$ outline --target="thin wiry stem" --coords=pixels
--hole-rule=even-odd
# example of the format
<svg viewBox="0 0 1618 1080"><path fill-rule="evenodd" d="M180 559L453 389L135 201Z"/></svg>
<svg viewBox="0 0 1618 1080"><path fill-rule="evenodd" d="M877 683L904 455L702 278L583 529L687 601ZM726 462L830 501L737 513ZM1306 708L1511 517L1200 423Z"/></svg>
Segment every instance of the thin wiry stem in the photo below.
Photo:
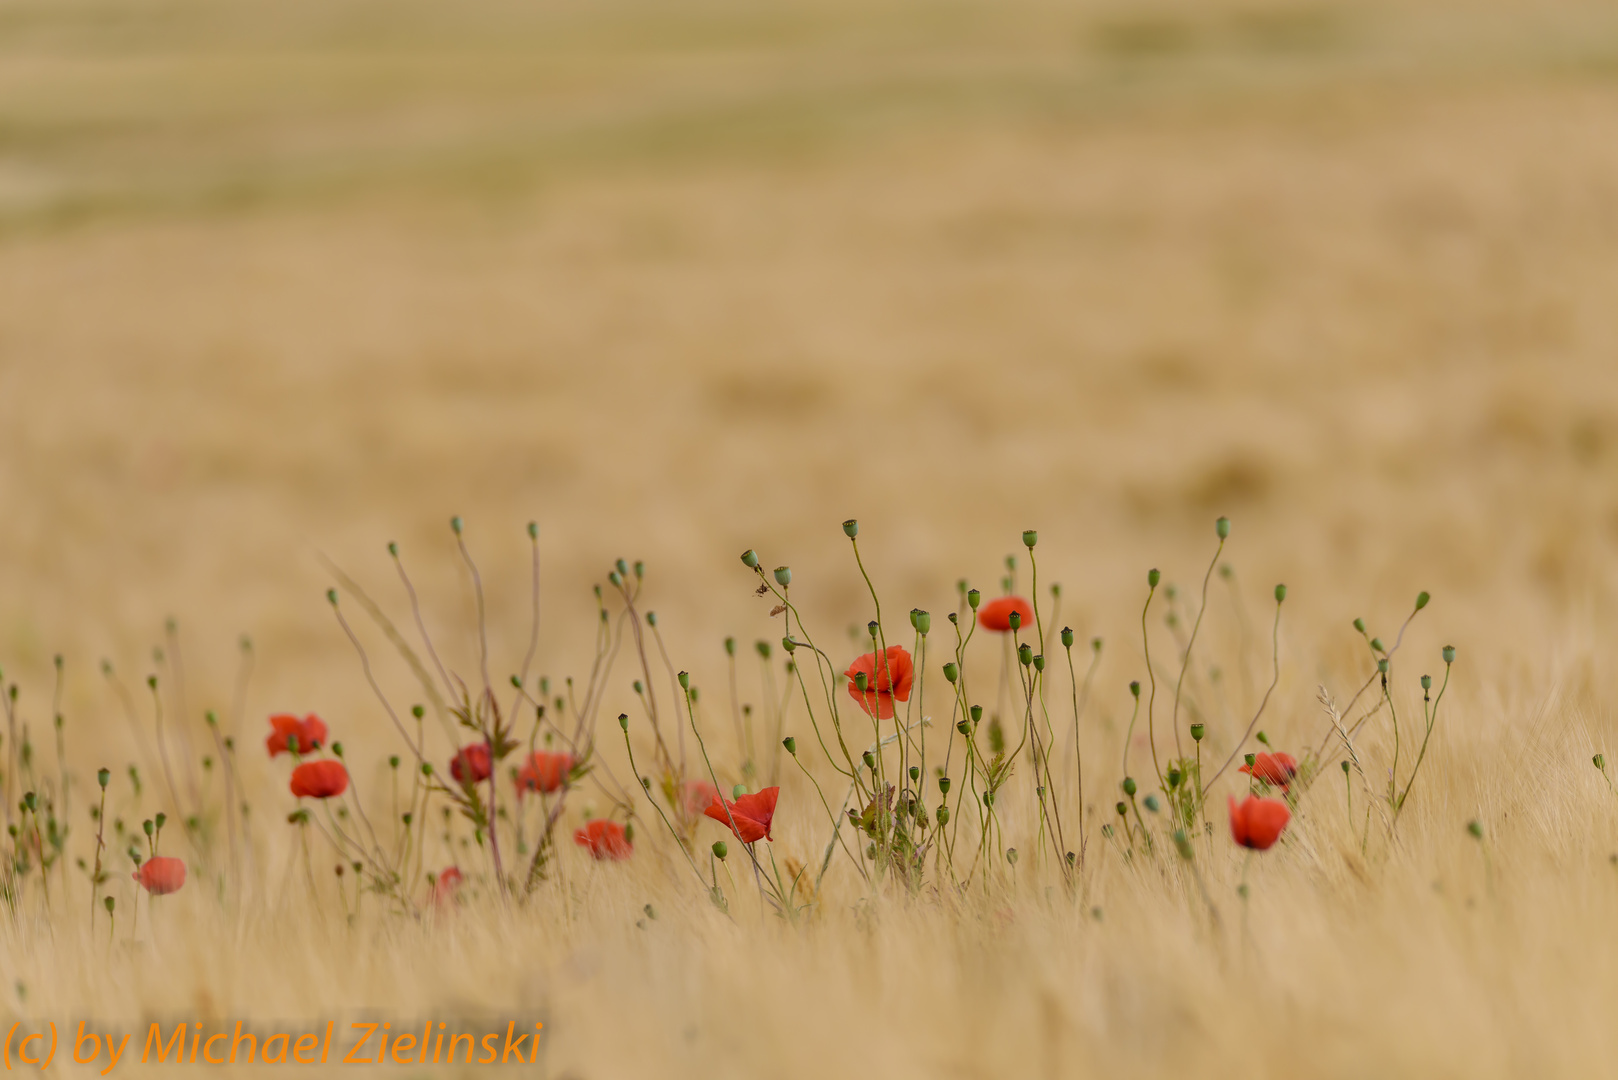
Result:
<svg viewBox="0 0 1618 1080"><path fill-rule="evenodd" d="M1279 680L1278 631L1282 602L1278 599L1272 630L1272 662L1274 671L1272 682L1266 691L1258 709L1242 737L1236 744L1229 756L1210 780L1203 785L1199 793L1199 801L1205 801L1207 793L1224 772L1234 761L1257 725Z"/></svg>

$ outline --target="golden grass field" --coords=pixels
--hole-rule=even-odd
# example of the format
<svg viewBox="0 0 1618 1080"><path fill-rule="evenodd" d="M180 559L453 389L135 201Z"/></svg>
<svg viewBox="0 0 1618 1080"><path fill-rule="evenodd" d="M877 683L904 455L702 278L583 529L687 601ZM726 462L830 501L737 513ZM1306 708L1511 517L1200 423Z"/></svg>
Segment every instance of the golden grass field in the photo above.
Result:
<svg viewBox="0 0 1618 1080"><path fill-rule="evenodd" d="M87 876L65 865L47 907L34 875L0 925L0 1020L138 1028L154 1019L300 1025L365 1018L544 1021L541 1075L560 1078L925 1076L1586 1077L1605 1075L1618 1048L1618 797L1589 759L1617 752L1618 501L1618 17L1602 3L970 2L242 3L3 0L0 19L0 659L45 778L61 786L50 721L54 655L61 654L71 856L92 855L94 770L113 769L108 809L132 823L166 807L154 775L137 804L123 772L142 752L99 665L106 658L151 723L145 675L162 672L170 739L204 742L204 708L235 732L253 850L238 882L171 826L164 848L192 864L188 888L140 908L123 853L109 852L118 932L90 922ZM493 678L517 669L529 636L529 520L539 522L543 594L536 673L588 676L595 599L615 558L641 559L672 662L702 686L721 780L737 780L721 639L781 638L738 553L794 567L793 596L838 666L852 659L871 605L838 524L853 516L886 614L929 608L940 641L962 576L992 595L1024 528L1038 528L1041 583L1062 583L1061 623L1106 642L1082 736L1091 831L1080 899L1033 856L968 893L868 894L846 860L833 864L813 917L785 926L742 887L727 920L711 907L643 801L630 862L596 864L566 841L554 876L526 906L501 909L477 851L428 851L477 879L460 909L418 920L371 905L346 925L329 867L310 895L282 764L262 752L270 712L318 712L343 742L359 792L385 819L388 757L402 748L326 601L328 556L408 623L386 544L397 540L450 667L477 667L471 595L447 522L459 514L488 589ZM1222 513L1235 522L1198 651L1228 674L1208 746L1229 753L1269 679L1270 588L1285 581L1279 683L1262 725L1278 748L1315 746L1328 731L1316 685L1345 701L1372 669L1353 618L1391 639L1421 588L1434 594L1397 655L1395 700L1408 722L1445 643L1460 653L1430 753L1393 839L1348 817L1337 765L1301 798L1286 842L1246 863L1224 828L1222 779L1197 858L1219 925L1173 858L1128 865L1094 831L1116 798L1148 567L1160 567L1190 613ZM779 857L817 858L829 830L810 785L787 774L773 844ZM616 713L645 733L622 654L601 703L603 762L627 776ZM413 701L409 674L354 605L344 602L395 704ZM1032 796L1023 777L1007 793L1008 835L1033 848ZM1160 606L1150 618L1154 660L1178 670ZM1392 738L1379 718L1359 748L1385 770ZM238 635L255 659L238 712ZM1065 671L1051 684L1055 724L1068 723ZM565 821L607 806L588 783ZM811 742L801 706L786 727Z"/></svg>

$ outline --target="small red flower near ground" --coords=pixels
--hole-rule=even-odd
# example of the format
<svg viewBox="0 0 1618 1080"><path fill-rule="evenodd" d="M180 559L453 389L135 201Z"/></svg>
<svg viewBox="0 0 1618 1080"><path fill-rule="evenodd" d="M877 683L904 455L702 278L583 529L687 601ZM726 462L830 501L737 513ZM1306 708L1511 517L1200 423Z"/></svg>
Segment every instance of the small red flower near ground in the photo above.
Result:
<svg viewBox="0 0 1618 1080"><path fill-rule="evenodd" d="M531 754L528 760L518 772L517 783L519 794L525 790L546 793L554 792L563 786L575 764L573 756L568 753L540 751Z"/></svg>
<svg viewBox="0 0 1618 1080"><path fill-rule="evenodd" d="M295 796L322 799L342 795L348 786L349 778L345 768L340 762L327 759L300 764L293 771L290 782L290 790Z"/></svg>
<svg viewBox="0 0 1618 1080"><path fill-rule="evenodd" d="M779 793L779 787L769 787L757 793L743 795L733 802L721 800L716 792L712 803L704 810L705 815L718 821L730 829L743 843L752 843L761 839L773 841L770 831Z"/></svg>
<svg viewBox="0 0 1618 1080"><path fill-rule="evenodd" d="M701 816L708 806L720 797L718 789L710 782L705 780L690 780L684 784L684 806L686 814L691 817Z"/></svg>
<svg viewBox="0 0 1618 1080"><path fill-rule="evenodd" d="M914 668L911 656L902 646L889 646L881 655L875 652L864 654L854 661L844 673L849 680L848 693L867 714L877 719L891 719L894 715L894 702L908 702L913 683ZM861 674L866 677L866 688L863 692L858 689L856 677Z"/></svg>
<svg viewBox="0 0 1618 1080"><path fill-rule="evenodd" d="M623 824L605 819L598 819L589 822L574 832L575 843L588 849L596 860L621 860L629 858L632 852L632 843Z"/></svg>
<svg viewBox="0 0 1618 1080"><path fill-rule="evenodd" d="M1266 753L1262 752L1255 755L1255 760L1252 766L1243 765L1239 771L1245 773L1276 787L1287 789L1292 778L1297 774L1298 768L1297 761L1292 755L1285 753Z"/></svg>
<svg viewBox="0 0 1618 1080"><path fill-rule="evenodd" d="M1034 626L1034 612L1028 601L1018 596L1007 596L992 600L982 606L978 613L979 624L989 631L1006 632L1010 630L1010 616L1014 611L1019 617L1019 629L1024 629Z"/></svg>
<svg viewBox="0 0 1618 1080"><path fill-rule="evenodd" d="M491 762L489 748L486 743L478 743L461 748L450 762L450 774L455 781L463 785L479 783L488 779L491 773Z"/></svg>
<svg viewBox="0 0 1618 1080"><path fill-rule="evenodd" d="M457 867L451 866L442 871L437 877L432 888L432 901L435 906L441 907L452 901L463 880L463 876Z"/></svg>
<svg viewBox="0 0 1618 1080"><path fill-rule="evenodd" d="M276 714L268 718L273 732L265 739L269 754L272 758L284 752L293 751L301 755L310 753L317 748L326 744L328 732L326 724L315 714L310 714L301 719L291 714Z"/></svg>
<svg viewBox="0 0 1618 1080"><path fill-rule="evenodd" d="M186 866L182 860L174 857L154 856L143 864L131 876L152 895L166 895L177 891L184 885L186 878Z"/></svg>
<svg viewBox="0 0 1618 1080"><path fill-rule="evenodd" d="M1290 819L1290 812L1285 802L1279 799L1265 798L1250 795L1239 804L1233 796L1228 798L1232 837L1239 845L1256 850L1267 850L1277 841Z"/></svg>

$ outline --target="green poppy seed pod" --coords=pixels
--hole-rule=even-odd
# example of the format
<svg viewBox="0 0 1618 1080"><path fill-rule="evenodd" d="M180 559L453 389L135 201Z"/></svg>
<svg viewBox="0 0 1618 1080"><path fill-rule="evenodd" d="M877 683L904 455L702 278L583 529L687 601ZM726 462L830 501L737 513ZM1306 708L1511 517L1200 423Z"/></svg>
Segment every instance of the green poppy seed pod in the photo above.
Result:
<svg viewBox="0 0 1618 1080"><path fill-rule="evenodd" d="M1263 745L1267 746L1271 745L1265 732L1261 730L1255 736L1256 740Z"/></svg>
<svg viewBox="0 0 1618 1080"><path fill-rule="evenodd" d="M847 519L842 526L845 535L852 539L856 537L859 531L859 527L857 519Z"/></svg>
<svg viewBox="0 0 1618 1080"><path fill-rule="evenodd" d="M1014 555L1008 554L1005 558L1005 566L1008 571L1015 571L1016 567L1016 559Z"/></svg>
<svg viewBox="0 0 1618 1080"><path fill-rule="evenodd" d="M957 680L959 672L958 666L954 662L950 662L943 665L943 673L949 683L954 684Z"/></svg>
<svg viewBox="0 0 1618 1080"><path fill-rule="evenodd" d="M789 637L783 637L782 644L784 651L790 655L795 651L796 643Z"/></svg>
<svg viewBox="0 0 1618 1080"><path fill-rule="evenodd" d="M423 718L424 714L424 707L418 704L412 706L411 713L413 717L419 720Z"/></svg>
<svg viewBox="0 0 1618 1080"><path fill-rule="evenodd" d="M916 612L915 618L915 627L920 634L925 636L930 630L930 613L924 610Z"/></svg>
<svg viewBox="0 0 1618 1080"><path fill-rule="evenodd" d="M423 762L420 766L421 774L425 777L431 777L433 773L433 767L431 763Z"/></svg>
<svg viewBox="0 0 1618 1080"><path fill-rule="evenodd" d="M688 690L690 686L690 678L688 672L680 671L677 677L682 690Z"/></svg>
<svg viewBox="0 0 1618 1080"><path fill-rule="evenodd" d="M1426 607L1430 601L1430 594L1426 591L1419 592L1415 602L1415 610L1419 611Z"/></svg>
<svg viewBox="0 0 1618 1080"><path fill-rule="evenodd" d="M959 622L957 613L952 611L947 614L947 620L953 625L958 626Z"/></svg>
<svg viewBox="0 0 1618 1080"><path fill-rule="evenodd" d="M1429 675L1423 674L1420 679L1420 683L1424 691L1430 691L1432 684L1432 677Z"/></svg>
<svg viewBox="0 0 1618 1080"><path fill-rule="evenodd" d="M1366 625L1363 618L1355 618L1352 625L1357 632L1364 634L1366 630Z"/></svg>
<svg viewBox="0 0 1618 1080"><path fill-rule="evenodd" d="M947 796L951 786L951 779L947 776L940 776L938 779L938 784L941 794Z"/></svg>
<svg viewBox="0 0 1618 1080"><path fill-rule="evenodd" d="M1166 598L1171 601L1173 601L1177 598L1178 592L1177 587L1171 582L1165 589Z"/></svg>
<svg viewBox="0 0 1618 1080"><path fill-rule="evenodd" d="M1178 768L1170 768L1166 775L1168 786L1173 789L1178 787L1183 777L1183 775Z"/></svg>
<svg viewBox="0 0 1618 1080"><path fill-rule="evenodd" d="M1442 657L1446 665L1454 663L1456 650L1453 646L1445 646L1442 651Z"/></svg>
<svg viewBox="0 0 1618 1080"><path fill-rule="evenodd" d="M919 610L918 608L912 608L909 612L909 618L913 628L916 628L917 621L917 617Z"/></svg>
<svg viewBox="0 0 1618 1080"><path fill-rule="evenodd" d="M513 687L520 690L522 687L522 680L518 675L514 674L508 679Z"/></svg>
<svg viewBox="0 0 1618 1080"><path fill-rule="evenodd" d="M911 766L908 771L909 778L913 783L919 780L920 770L918 766Z"/></svg>
<svg viewBox="0 0 1618 1080"><path fill-rule="evenodd" d="M866 691L868 684L868 678L865 672L857 672L854 677L854 683L857 691L862 693Z"/></svg>
<svg viewBox="0 0 1618 1080"><path fill-rule="evenodd" d="M1045 665L1045 660L1044 655L1040 654L1033 657L1033 665L1037 672L1038 671L1043 672Z"/></svg>
<svg viewBox="0 0 1618 1080"><path fill-rule="evenodd" d="M726 842L722 840L717 840L712 845L712 851L714 856L723 862L727 857L728 853L728 846Z"/></svg>
<svg viewBox="0 0 1618 1080"><path fill-rule="evenodd" d="M1121 785L1125 795L1132 798L1137 792L1138 786L1135 780L1131 777L1125 777Z"/></svg>
<svg viewBox="0 0 1618 1080"><path fill-rule="evenodd" d="M736 643L734 637L727 636L724 640L724 648L727 656L734 657L735 653Z"/></svg>
<svg viewBox="0 0 1618 1080"><path fill-rule="evenodd" d="M755 642L755 648L760 658L766 660L770 659L772 650L770 642L760 639Z"/></svg>
<svg viewBox="0 0 1618 1080"><path fill-rule="evenodd" d="M154 822L150 819L145 819L142 824L143 833L148 837L152 837L154 830Z"/></svg>
<svg viewBox="0 0 1618 1080"><path fill-rule="evenodd" d="M331 747L332 753L339 758L343 757L342 743L338 742L332 742Z"/></svg>
<svg viewBox="0 0 1618 1080"><path fill-rule="evenodd" d="M1143 803L1149 812L1156 813L1159 811L1160 806L1159 801L1155 794L1149 794L1144 798Z"/></svg>
<svg viewBox="0 0 1618 1080"><path fill-rule="evenodd" d="M100 788L105 789L110 781L110 770L106 768L102 768L98 770L97 777Z"/></svg>
<svg viewBox="0 0 1618 1080"><path fill-rule="evenodd" d="M1189 862L1195 857L1193 847L1184 829L1177 829L1173 835L1175 847L1181 858Z"/></svg>
<svg viewBox="0 0 1618 1080"><path fill-rule="evenodd" d="M622 586L622 578L617 570L609 571L608 579L610 584L616 588Z"/></svg>
<svg viewBox="0 0 1618 1080"><path fill-rule="evenodd" d="M149 688L155 690L158 682L156 674L148 676L147 683ZM14 684L10 689L11 696L15 701L16 693L16 688Z"/></svg>
<svg viewBox="0 0 1618 1080"><path fill-rule="evenodd" d="M23 804L29 812L35 811L37 807L37 799L34 792L30 791L24 794Z"/></svg>
<svg viewBox="0 0 1618 1080"><path fill-rule="evenodd" d="M972 705L969 709L971 720L974 726L980 722L984 708L980 705Z"/></svg>
<svg viewBox="0 0 1618 1080"><path fill-rule="evenodd" d="M779 585L784 588L790 585L792 573L789 567L785 566L778 566L773 572L775 581Z"/></svg>
<svg viewBox="0 0 1618 1080"><path fill-rule="evenodd" d="M795 756L796 752L796 742L795 737L789 736L783 739L783 745L789 754Z"/></svg>
<svg viewBox="0 0 1618 1080"><path fill-rule="evenodd" d="M627 714L621 713L618 718L618 720L621 730L627 733L628 723L628 719Z"/></svg>
<svg viewBox="0 0 1618 1080"><path fill-rule="evenodd" d="M1128 810L1128 805L1125 801L1120 801L1115 804L1115 812L1121 817L1127 816Z"/></svg>
<svg viewBox="0 0 1618 1080"><path fill-rule="evenodd" d="M401 763L401 758L397 755L390 755L388 762L391 769L397 770Z"/></svg>
<svg viewBox="0 0 1618 1080"><path fill-rule="evenodd" d="M747 794L748 790L746 784L737 784L733 786L732 795L732 799L738 799Z"/></svg>
<svg viewBox="0 0 1618 1080"><path fill-rule="evenodd" d="M964 736L970 736L970 727L967 721L963 720L957 723L956 727L958 732Z"/></svg>
<svg viewBox="0 0 1618 1080"><path fill-rule="evenodd" d="M1103 640L1100 636L1092 638L1091 642L1091 646L1094 653L1098 654L1102 651L1103 645Z"/></svg>
<svg viewBox="0 0 1618 1080"><path fill-rule="evenodd" d="M1194 741L1199 742L1203 739L1205 732L1205 725L1202 723L1192 723L1190 726L1190 734Z"/></svg>
<svg viewBox="0 0 1618 1080"><path fill-rule="evenodd" d="M326 596L329 604L335 608L338 604L338 594L336 588L329 588L326 593Z"/></svg>
<svg viewBox="0 0 1618 1080"><path fill-rule="evenodd" d="M645 563L641 560L637 560L633 565L633 573L637 580L644 578L645 568Z"/></svg>
<svg viewBox="0 0 1618 1080"><path fill-rule="evenodd" d="M1379 673L1386 674L1389 670L1389 660L1385 657L1378 660L1377 665Z"/></svg>
<svg viewBox="0 0 1618 1080"><path fill-rule="evenodd" d="M983 800L986 807L992 807L994 803L994 791L985 791L983 795Z"/></svg>
<svg viewBox="0 0 1618 1080"><path fill-rule="evenodd" d="M623 558L618 558L615 562L615 568L618 574L622 577L627 575L629 571L627 561Z"/></svg>
<svg viewBox="0 0 1618 1080"><path fill-rule="evenodd" d="M1018 655L1020 663L1025 667L1031 664L1033 656L1031 645L1024 643L1018 648Z"/></svg>
<svg viewBox="0 0 1618 1080"><path fill-rule="evenodd" d="M1478 820L1474 819L1468 823L1467 828L1468 833L1475 839L1481 840L1483 837L1483 828L1481 824Z"/></svg>
<svg viewBox="0 0 1618 1080"><path fill-rule="evenodd" d="M1385 652L1384 644L1380 638L1376 637L1371 639L1370 647L1377 652Z"/></svg>
<svg viewBox="0 0 1618 1080"><path fill-rule="evenodd" d="M1250 768L1254 767L1256 760L1256 754L1248 753L1244 755L1244 763Z"/></svg>
<svg viewBox="0 0 1618 1080"><path fill-rule="evenodd" d="M976 589L970 589L967 594L967 601L970 609L976 611L980 605L981 599L981 592Z"/></svg>
<svg viewBox="0 0 1618 1080"><path fill-rule="evenodd" d="M941 804L937 809L936 814L936 819L939 826L944 826L948 823L950 816L948 808Z"/></svg>
<svg viewBox="0 0 1618 1080"><path fill-rule="evenodd" d="M1140 684L1138 680L1130 681L1129 689L1133 697L1138 699L1140 695Z"/></svg>
<svg viewBox="0 0 1618 1080"><path fill-rule="evenodd" d="M1600 753L1596 753L1592 759L1593 763L1598 770L1604 771L1604 755Z"/></svg>
<svg viewBox="0 0 1618 1080"><path fill-rule="evenodd" d="M1015 866L1018 860L1018 851L1014 848L1008 848L1006 851L1006 858L1009 864Z"/></svg>
<svg viewBox="0 0 1618 1080"><path fill-rule="evenodd" d="M698 689L694 687L690 689L690 697L692 702L695 703L698 699Z"/></svg>
<svg viewBox="0 0 1618 1080"><path fill-rule="evenodd" d="M1216 521L1216 533L1220 541L1228 538L1230 530L1230 522L1228 517L1221 516Z"/></svg>
<svg viewBox="0 0 1618 1080"><path fill-rule="evenodd" d="M655 611L648 611L646 615L646 621L649 626L655 629L658 623L658 618ZM603 617L606 613L603 609Z"/></svg>
<svg viewBox="0 0 1618 1080"><path fill-rule="evenodd" d="M462 534L462 520L459 516L455 516L450 521L451 527L454 533L458 536Z"/></svg>
<svg viewBox="0 0 1618 1080"><path fill-rule="evenodd" d="M1161 579L1160 571L1155 568L1149 570L1147 577L1148 583L1150 589L1155 589L1158 585Z"/></svg>
<svg viewBox="0 0 1618 1080"><path fill-rule="evenodd" d="M754 550L748 548L740 557L744 564L750 569L757 569L759 566L759 558Z"/></svg>
<svg viewBox="0 0 1618 1080"><path fill-rule="evenodd" d="M387 550L391 557L397 559L398 555L398 546L396 542L390 542L387 545Z"/></svg>
<svg viewBox="0 0 1618 1080"><path fill-rule="evenodd" d="M874 771L876 766L876 759L874 755L871 751L866 751L862 753L862 759L867 768Z"/></svg>
<svg viewBox="0 0 1618 1080"><path fill-rule="evenodd" d="M1031 550L1036 546L1038 539L1038 533L1034 530L1025 530L1022 534L1022 540L1025 546Z"/></svg>
<svg viewBox="0 0 1618 1080"><path fill-rule="evenodd" d="M531 539L532 540L537 540L538 530L537 522L532 521L527 524L527 532Z"/></svg>
<svg viewBox="0 0 1618 1080"><path fill-rule="evenodd" d="M104 906L109 916L113 915L115 910L115 898L109 895L104 898Z"/></svg>
<svg viewBox="0 0 1618 1080"><path fill-rule="evenodd" d="M1284 602L1287 594L1287 587L1283 584L1279 584L1275 587L1274 594L1277 604Z"/></svg>
<svg viewBox="0 0 1618 1080"><path fill-rule="evenodd" d="M1070 627L1064 627L1061 633L1061 642L1065 648L1071 648L1074 642L1074 633Z"/></svg>
<svg viewBox="0 0 1618 1080"><path fill-rule="evenodd" d="M876 620L870 620L867 625L868 632L873 641L877 639L881 628Z"/></svg>
<svg viewBox="0 0 1618 1080"><path fill-rule="evenodd" d="M1011 611L1008 616L1008 624L1011 630L1016 631L1021 627L1022 621L1021 614L1016 611Z"/></svg>

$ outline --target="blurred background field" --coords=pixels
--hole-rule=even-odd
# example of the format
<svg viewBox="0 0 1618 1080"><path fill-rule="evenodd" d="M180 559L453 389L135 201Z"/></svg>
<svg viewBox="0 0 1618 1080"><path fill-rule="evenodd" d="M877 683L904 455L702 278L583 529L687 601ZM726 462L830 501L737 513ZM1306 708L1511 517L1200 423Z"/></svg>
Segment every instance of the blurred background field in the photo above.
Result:
<svg viewBox="0 0 1618 1080"><path fill-rule="evenodd" d="M1437 597L1420 649L1454 638L1502 702L1521 684L1577 703L1578 756L1607 728L1618 533L1618 10L1603 3L1040 2L504 3L3 2L0 29L0 663L40 725L53 653L67 655L69 724L106 742L75 744L83 770L130 748L97 662L138 679L169 615L179 619L194 706L228 703L239 632L257 645L248 723L275 709L319 710L372 758L387 752L384 723L323 600L322 551L395 604L384 544L398 540L454 650L470 650L465 587L446 523L459 513L490 586L497 647L526 643L526 521L539 521L546 593L540 667L557 677L587 664L595 583L618 555L644 559L677 663L718 684L722 635L776 637L736 555L748 546L793 569L808 615L836 631L869 617L837 524L859 517L862 547L893 609L950 610L959 576L994 592L1002 558L1031 527L1075 629L1109 638L1104 713L1122 709L1146 567L1188 584L1202 570L1218 513L1235 519L1231 557L1258 613L1273 581L1291 583L1289 642L1335 654L1293 653L1285 724L1312 733L1312 682L1351 652L1350 618L1391 626L1421 587Z"/></svg>

